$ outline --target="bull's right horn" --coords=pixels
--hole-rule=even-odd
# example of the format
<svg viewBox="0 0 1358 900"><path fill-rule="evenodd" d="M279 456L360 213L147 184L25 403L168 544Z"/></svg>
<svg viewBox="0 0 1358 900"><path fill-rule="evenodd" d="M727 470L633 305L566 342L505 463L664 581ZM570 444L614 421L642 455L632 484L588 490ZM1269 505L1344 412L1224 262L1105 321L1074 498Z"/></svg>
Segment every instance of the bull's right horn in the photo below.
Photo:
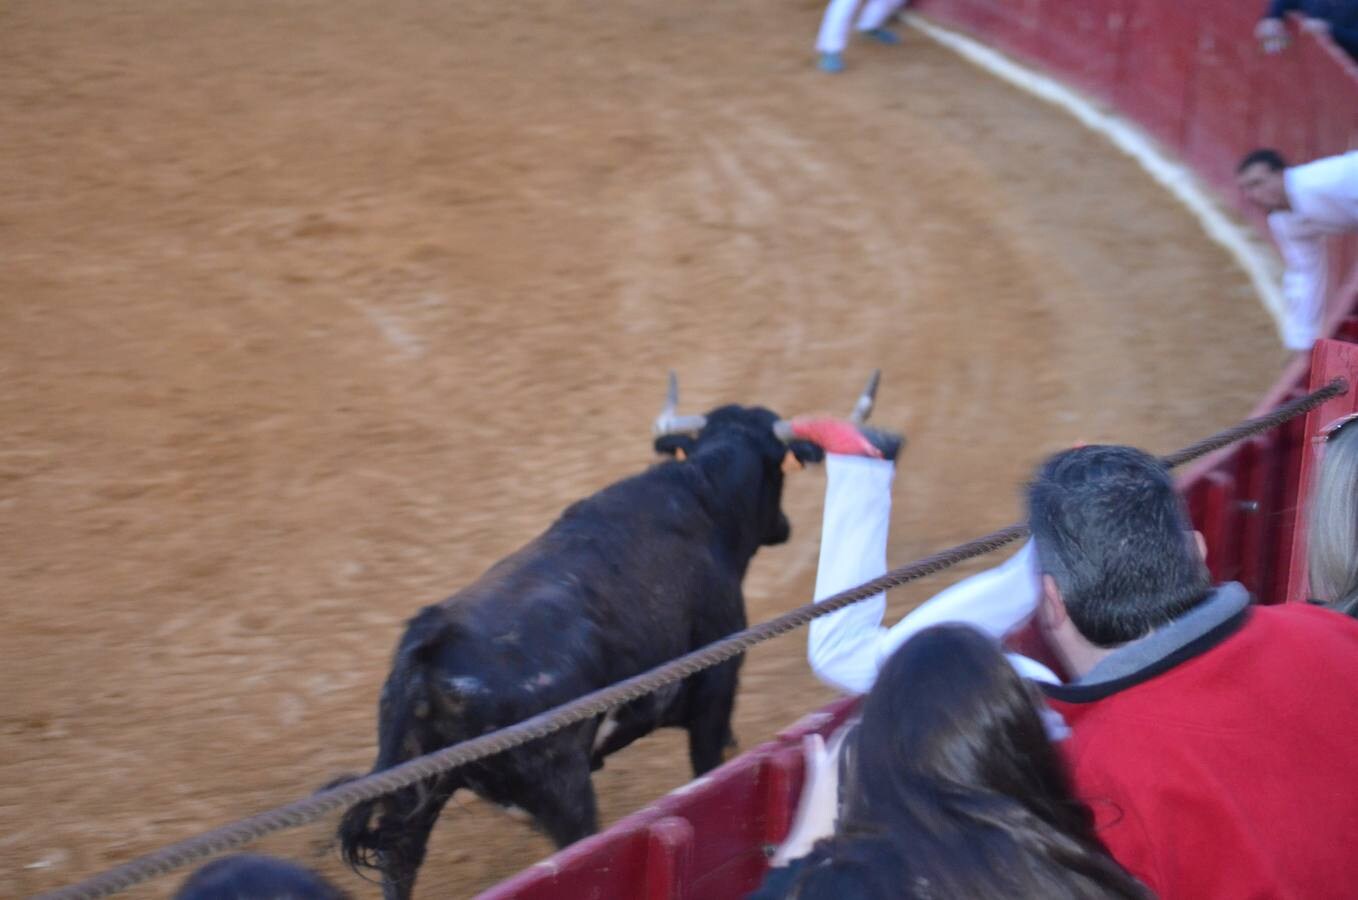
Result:
<svg viewBox="0 0 1358 900"><path fill-rule="evenodd" d="M678 396L677 376L671 369L669 376L666 403L653 425L653 432L656 437L667 435L691 433L701 431L706 424L706 417L702 415L693 415L681 416L677 414Z"/></svg>
<svg viewBox="0 0 1358 900"><path fill-rule="evenodd" d="M864 390L858 399L850 416L850 421L859 425L864 424L870 416L874 407L876 393L880 382L881 370L876 368L872 373Z"/></svg>

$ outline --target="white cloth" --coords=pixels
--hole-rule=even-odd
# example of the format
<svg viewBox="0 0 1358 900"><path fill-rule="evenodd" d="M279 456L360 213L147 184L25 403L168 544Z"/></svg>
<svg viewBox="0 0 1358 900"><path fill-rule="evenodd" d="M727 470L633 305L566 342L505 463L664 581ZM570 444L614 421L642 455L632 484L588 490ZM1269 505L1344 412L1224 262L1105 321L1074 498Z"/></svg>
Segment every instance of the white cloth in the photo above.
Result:
<svg viewBox="0 0 1358 900"><path fill-rule="evenodd" d="M803 750L805 762L805 777L798 801L798 808L788 834L783 843L770 860L770 867L782 867L810 852L817 841L834 835L839 813L840 758L850 730L846 724L833 735L828 746L820 733L803 737Z"/></svg>
<svg viewBox="0 0 1358 900"><path fill-rule="evenodd" d="M1358 151L1325 158L1284 170L1284 182L1291 210L1271 213L1268 218L1269 225L1287 266L1282 284L1285 304L1282 332L1283 341L1289 349L1306 350L1315 342L1323 322L1327 275L1326 237L1358 230Z"/></svg>
<svg viewBox="0 0 1358 900"><path fill-rule="evenodd" d="M872 687L881 666L896 649L921 629L944 623L965 623L999 639L1027 621L1036 610L1041 590L1031 540L1004 564L968 577L937 594L888 629L882 625L887 603L884 593L811 622L807 655L813 672L826 684L851 694L864 694ZM886 545L889 528L894 467L887 461L831 454L826 457L827 484L821 548L815 595L817 602L886 572ZM1012 653L1006 655L1019 673L1035 681L1060 683L1054 672L1035 660Z"/></svg>
<svg viewBox="0 0 1358 900"><path fill-rule="evenodd" d="M824 13L816 45L817 51L821 53L842 53L847 45L854 14L861 0L830 0ZM905 4L906 0L867 0L858 19L856 27L858 31L867 31L882 27L894 12Z"/></svg>

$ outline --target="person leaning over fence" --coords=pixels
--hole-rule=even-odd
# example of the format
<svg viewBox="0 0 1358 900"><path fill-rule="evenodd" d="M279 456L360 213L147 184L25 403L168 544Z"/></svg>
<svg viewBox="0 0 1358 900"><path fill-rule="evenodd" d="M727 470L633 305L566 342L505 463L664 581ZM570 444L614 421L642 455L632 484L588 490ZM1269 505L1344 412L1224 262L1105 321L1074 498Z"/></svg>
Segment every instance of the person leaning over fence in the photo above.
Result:
<svg viewBox="0 0 1358 900"><path fill-rule="evenodd" d="M1043 700L1004 658L993 639L966 625L942 625L923 630L890 656L863 705L862 719L851 736L841 820L836 835L786 867L775 868L752 900L951 898L1037 900L1149 897L1149 893L1110 858L1095 835L1093 813L1073 796L1063 759L1048 738L1039 709Z"/></svg>
<svg viewBox="0 0 1358 900"><path fill-rule="evenodd" d="M1284 305L1282 329L1283 342L1290 350L1309 351L1323 325L1327 284L1327 237L1358 230L1358 151L1289 167L1279 152L1269 149L1257 149L1244 157L1237 168L1237 183L1246 199L1267 214L1269 226L1286 264L1283 282Z"/></svg>
<svg viewBox="0 0 1358 900"><path fill-rule="evenodd" d="M820 680L853 694L870 690L883 661L922 626L949 621L970 623L997 639L1033 616L1073 676L1067 685L1032 660L1010 656L1018 670L1039 682L1051 708L1062 715L1072 734L1062 745L1079 794L1094 809L1099 836L1119 862L1161 897L1349 897L1358 881L1358 860L1348 836L1358 834L1358 768L1352 761L1358 723L1358 622L1313 606L1251 607L1245 588L1232 582L1212 588L1202 554L1169 474L1155 458L1129 447L1091 446L1058 453L1041 465L1027 492L1031 542L1005 564L955 584L888 629L882 626L886 600L882 595L816 620L811 627L807 655ZM817 599L883 574L893 469L883 460L843 457L827 450L827 492Z"/></svg>

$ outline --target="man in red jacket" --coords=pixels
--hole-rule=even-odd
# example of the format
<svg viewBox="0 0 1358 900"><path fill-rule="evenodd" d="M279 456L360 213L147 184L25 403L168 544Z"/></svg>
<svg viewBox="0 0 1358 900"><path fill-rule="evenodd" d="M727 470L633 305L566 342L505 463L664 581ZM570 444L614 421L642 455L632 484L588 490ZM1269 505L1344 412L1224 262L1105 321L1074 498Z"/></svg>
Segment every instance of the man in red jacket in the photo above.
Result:
<svg viewBox="0 0 1358 900"><path fill-rule="evenodd" d="M880 625L885 604L870 602L821 618L808 646L813 668L822 679L856 692L872 684L877 664L922 624L963 620L998 635L1035 607L1040 626L1075 680L1065 684L1029 671L1070 729L1065 745L1078 791L1095 812L1101 837L1118 860L1163 898L1338 898L1358 894L1358 623L1328 610L1303 605L1256 607L1238 583L1211 587L1201 548L1168 473L1155 458L1129 447L1090 446L1057 454L1041 466L1027 493L1033 545L997 569L975 575L932 599L889 630ZM884 549L890 490L889 463L876 463L875 480L865 487L831 471L821 563L846 560L842 584L817 585L821 597L871 573ZM859 564L860 544L873 545Z"/></svg>
<svg viewBox="0 0 1358 900"><path fill-rule="evenodd" d="M1340 898L1358 893L1358 759L1358 623L1327 610L1307 606L1251 607L1243 587L1233 583L1211 589L1198 542L1167 472L1156 459L1129 447L1086 447L1058 454L1042 465L1028 491L1029 517L1042 583L1038 622L1076 681L1043 687L1074 733L1066 747L1079 793L1094 808L1102 837L1115 857L1163 898Z"/></svg>

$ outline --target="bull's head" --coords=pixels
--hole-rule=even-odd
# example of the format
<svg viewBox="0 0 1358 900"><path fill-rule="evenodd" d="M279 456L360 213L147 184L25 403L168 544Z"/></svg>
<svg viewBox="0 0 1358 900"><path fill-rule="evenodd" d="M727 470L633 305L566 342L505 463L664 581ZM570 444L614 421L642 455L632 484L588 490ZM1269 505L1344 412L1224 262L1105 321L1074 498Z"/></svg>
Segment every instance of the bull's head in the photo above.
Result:
<svg viewBox="0 0 1358 900"><path fill-rule="evenodd" d="M666 402L654 425L656 452L702 464L707 475L733 503L747 496L753 482L758 480L758 496L753 509L744 509L744 516L754 519L758 544L769 545L785 542L790 535L790 524L781 509L783 474L823 460L825 451L812 442L795 437L789 423L763 407L722 406L702 415L679 415L677 377L671 371ZM871 412L880 374L874 371L850 418L861 424ZM755 453L737 453L737 446ZM751 459L758 459L758 469L754 469Z"/></svg>

